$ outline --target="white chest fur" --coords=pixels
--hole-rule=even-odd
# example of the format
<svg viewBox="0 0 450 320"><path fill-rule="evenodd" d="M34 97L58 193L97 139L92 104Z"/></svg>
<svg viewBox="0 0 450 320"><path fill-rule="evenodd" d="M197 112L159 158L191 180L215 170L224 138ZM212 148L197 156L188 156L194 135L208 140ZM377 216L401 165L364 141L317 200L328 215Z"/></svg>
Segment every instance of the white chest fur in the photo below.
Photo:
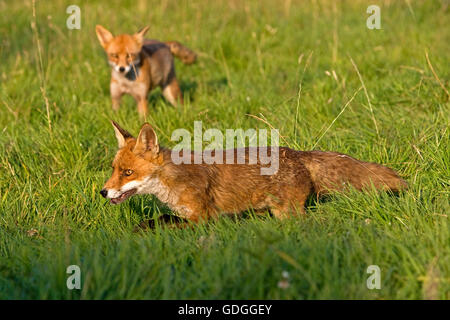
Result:
<svg viewBox="0 0 450 320"><path fill-rule="evenodd" d="M131 80L122 74L119 73L113 69L111 75L114 81L111 84L111 90L119 92L116 93L126 93L130 94L134 96L141 96L147 94L147 89L145 83L140 82L135 80Z"/></svg>
<svg viewBox="0 0 450 320"><path fill-rule="evenodd" d="M144 179L142 184L138 189L138 193L143 194L152 194L156 196L160 201L167 204L171 209L176 211L180 216L185 216L190 214L192 210L182 205L178 205L179 198L176 192L170 190L160 179L156 178L149 178Z"/></svg>

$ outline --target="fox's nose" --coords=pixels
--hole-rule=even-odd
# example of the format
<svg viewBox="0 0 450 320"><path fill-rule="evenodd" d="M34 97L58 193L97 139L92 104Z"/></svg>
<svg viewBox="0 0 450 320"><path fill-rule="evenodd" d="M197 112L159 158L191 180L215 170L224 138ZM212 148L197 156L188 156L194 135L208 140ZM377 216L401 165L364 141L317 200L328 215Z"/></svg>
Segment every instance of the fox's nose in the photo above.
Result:
<svg viewBox="0 0 450 320"><path fill-rule="evenodd" d="M105 199L107 195L107 190L106 189L102 189L100 192L101 196L102 195Z"/></svg>
<svg viewBox="0 0 450 320"><path fill-rule="evenodd" d="M126 71L125 70L125 67L121 66L120 68L119 66L119 71L122 72Z"/></svg>

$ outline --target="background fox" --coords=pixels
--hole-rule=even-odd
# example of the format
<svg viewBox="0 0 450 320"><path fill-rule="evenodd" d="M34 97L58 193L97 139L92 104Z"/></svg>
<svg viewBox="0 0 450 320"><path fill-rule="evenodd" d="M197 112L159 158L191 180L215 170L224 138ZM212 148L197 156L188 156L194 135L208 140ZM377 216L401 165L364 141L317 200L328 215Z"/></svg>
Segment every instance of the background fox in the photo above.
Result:
<svg viewBox="0 0 450 320"><path fill-rule="evenodd" d="M165 203L181 217L196 222L225 213L237 213L250 209L257 211L270 210L276 218L284 218L297 212L304 212L305 201L313 193L320 195L335 191L343 191L348 185L360 190L373 187L382 190L400 191L408 186L392 169L375 163L364 162L340 153L315 151L303 152L284 147L279 148L279 170L273 175L260 175L261 163L253 164L174 164L171 158L172 151L159 146L156 134L149 124L143 124L137 139L113 121L119 148L112 165L113 173L100 192L103 197L111 199L111 204L118 204L135 194L153 194ZM248 160L249 149L245 148L245 156ZM236 157L238 153L233 151Z"/></svg>
<svg viewBox="0 0 450 320"><path fill-rule="evenodd" d="M111 32L97 24L96 29L97 36L100 42L107 54L108 61L112 69L111 75L110 90L112 101L112 106L115 111L119 108L121 96L126 93L130 94L137 102L140 115L145 116L147 112L147 96L149 91L160 85L164 97L174 106L177 102L183 104L183 97L175 73L173 55L181 59L183 63L190 64L196 61L196 55L194 52L175 41L167 42L161 42L157 40L150 40L144 39L144 35L148 30L148 26L133 35L123 34L114 37Z"/></svg>

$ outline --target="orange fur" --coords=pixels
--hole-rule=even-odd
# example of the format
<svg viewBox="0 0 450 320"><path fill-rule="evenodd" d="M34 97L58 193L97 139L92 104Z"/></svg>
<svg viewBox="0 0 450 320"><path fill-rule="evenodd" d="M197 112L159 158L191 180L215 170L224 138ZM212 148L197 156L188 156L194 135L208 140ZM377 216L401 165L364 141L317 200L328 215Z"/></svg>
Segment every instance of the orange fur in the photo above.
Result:
<svg viewBox="0 0 450 320"><path fill-rule="evenodd" d="M113 203L120 203L135 194L154 194L176 212L181 217L194 222L203 221L224 213L237 213L250 209L261 211L270 210L276 218L282 218L304 212L305 201L313 193L320 195L330 192L343 191L349 186L362 190L372 188L396 191L406 188L406 183L393 170L378 164L361 161L340 153L315 151L303 152L284 147L279 147L279 169L274 175L261 175L260 169L265 166L259 162L249 165L249 147L244 150L245 164L237 164L238 153L233 151L235 164L173 164L171 150L160 147L156 134L150 125L144 124L140 131L138 138L133 138L129 133L113 123L119 144L119 149L113 162L113 173L101 192L104 197L110 198ZM221 150L215 152L229 152ZM191 159L195 155L190 153Z"/></svg>

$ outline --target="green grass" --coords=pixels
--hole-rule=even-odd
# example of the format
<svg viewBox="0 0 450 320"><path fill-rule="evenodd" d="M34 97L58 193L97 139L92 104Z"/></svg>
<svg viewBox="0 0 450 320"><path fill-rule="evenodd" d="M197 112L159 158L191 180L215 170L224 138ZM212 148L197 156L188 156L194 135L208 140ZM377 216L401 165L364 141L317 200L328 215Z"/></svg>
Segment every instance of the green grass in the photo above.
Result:
<svg viewBox="0 0 450 320"><path fill-rule="evenodd" d="M450 46L449 9L443 1L335 1L264 1L120 1L37 1L34 33L32 1L0 0L0 299L198 299L450 299L449 164L449 102L448 92L450 76L449 59ZM108 90L109 68L93 29L99 23L117 33L133 32L150 24L149 38L181 41L199 53L199 63L189 67L176 62L177 72L188 101L183 108L173 108L163 100L158 90L149 95L149 122L156 126L162 145L174 147L169 135L177 128L193 129L195 119L203 121L203 128L269 128L266 123L248 115L264 119L284 136L281 144L304 150L315 149L339 151L367 161L375 161L395 168L409 183L410 189L397 197L373 193L353 193L336 195L326 202L311 201L306 216L281 222L271 217L224 218L192 229L176 230L159 227L153 232L133 233L133 227L143 220L157 216L169 210L151 196L135 197L119 206L110 206L98 193L110 173L110 163L117 149L110 118L136 134L141 124L134 101L126 96L118 113L112 112ZM81 7L82 30L67 30L65 7L74 3ZM66 267L73 264L81 266L83 290L66 289ZM366 289L366 268L373 264L381 267L381 290ZM381 7L381 30L366 29L367 7L373 3ZM284 271L289 272L289 288L277 287ZM343 108L362 85L355 67L359 70L367 92L360 90L342 113Z"/></svg>

